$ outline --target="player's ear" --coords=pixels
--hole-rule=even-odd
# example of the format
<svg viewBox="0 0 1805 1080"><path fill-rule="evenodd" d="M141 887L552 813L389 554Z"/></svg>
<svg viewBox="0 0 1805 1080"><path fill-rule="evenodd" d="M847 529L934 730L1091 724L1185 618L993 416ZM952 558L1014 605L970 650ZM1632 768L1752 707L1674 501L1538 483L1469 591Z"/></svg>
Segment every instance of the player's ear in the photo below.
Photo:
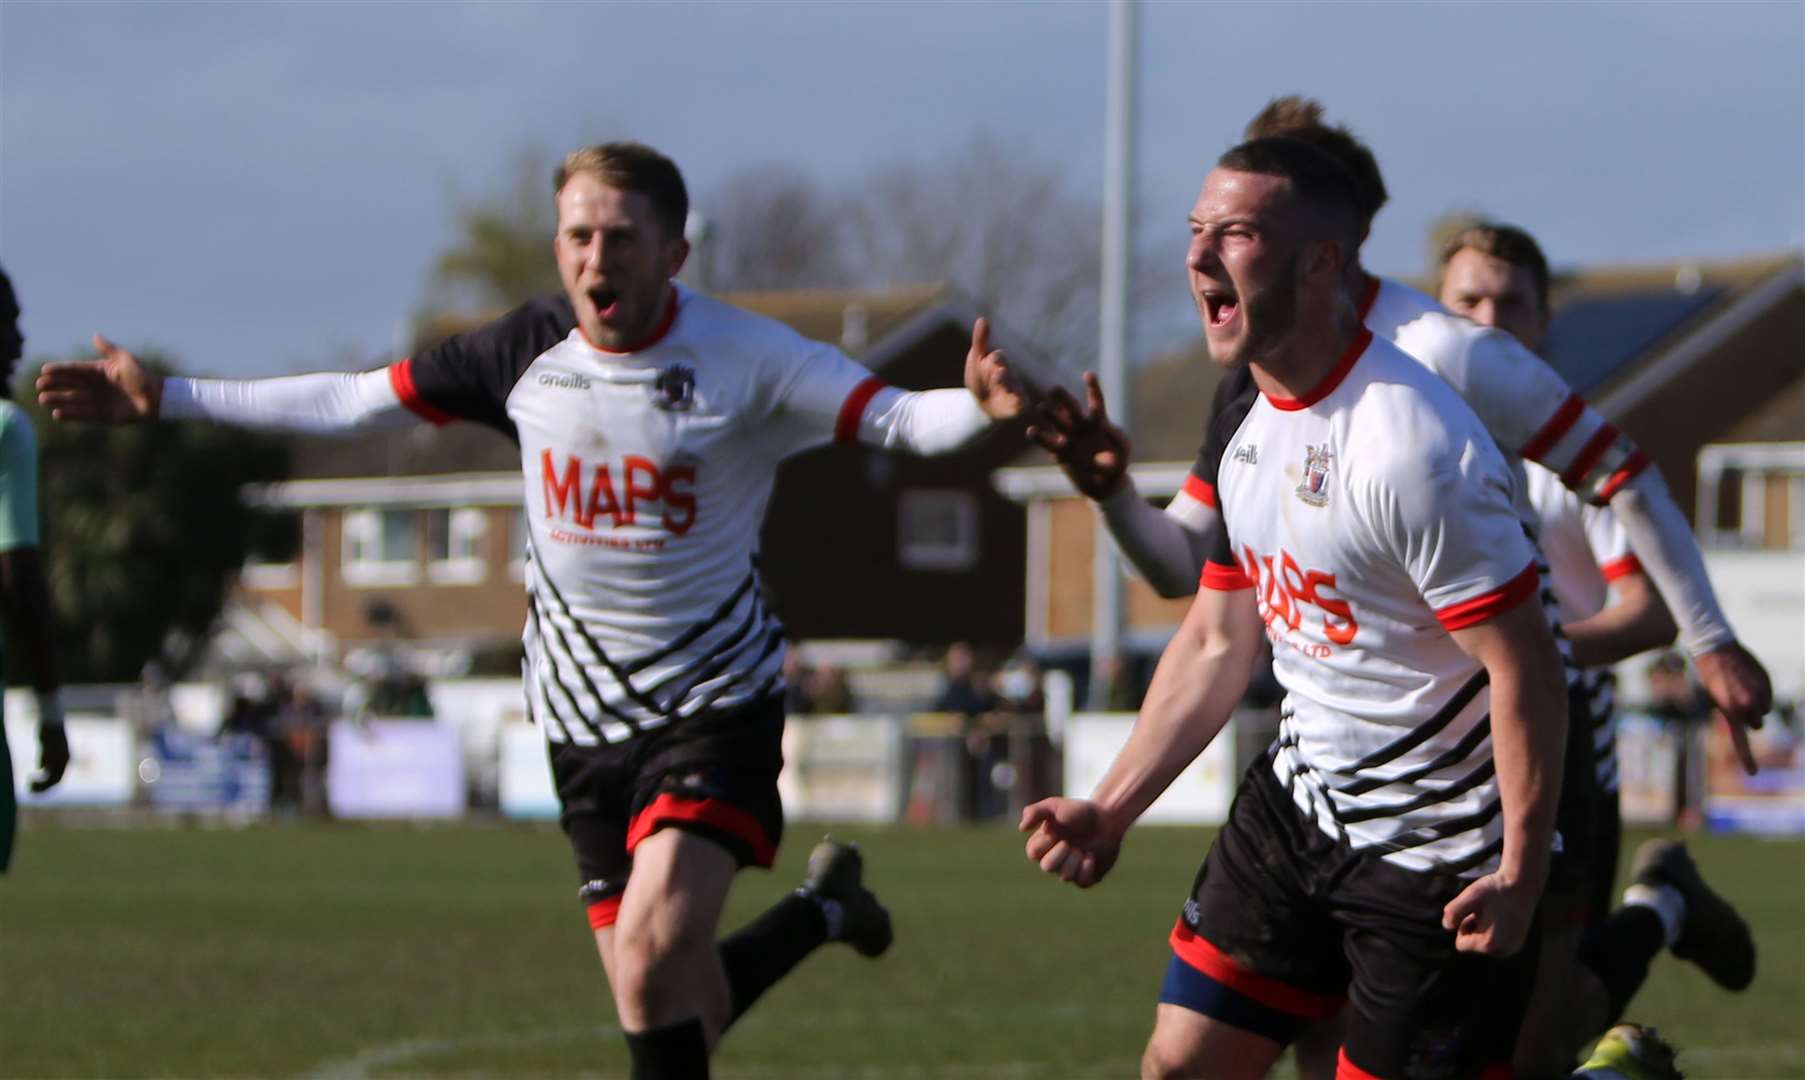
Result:
<svg viewBox="0 0 1805 1080"><path fill-rule="evenodd" d="M666 248L667 276L674 278L679 274L691 251L691 245L687 238L680 235L674 239L668 242Z"/></svg>
<svg viewBox="0 0 1805 1080"><path fill-rule="evenodd" d="M1321 240L1312 243L1305 249L1301 272L1306 280L1333 288L1339 288L1341 270L1344 263L1343 244L1334 240Z"/></svg>

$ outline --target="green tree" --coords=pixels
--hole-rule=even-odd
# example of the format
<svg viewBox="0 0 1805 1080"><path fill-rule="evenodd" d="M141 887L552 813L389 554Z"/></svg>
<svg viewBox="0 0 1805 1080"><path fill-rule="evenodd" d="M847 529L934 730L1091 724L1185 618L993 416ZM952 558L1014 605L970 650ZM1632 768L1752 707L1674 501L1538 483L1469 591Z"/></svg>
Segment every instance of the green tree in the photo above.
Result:
<svg viewBox="0 0 1805 1080"><path fill-rule="evenodd" d="M240 498L241 485L276 481L288 475L288 452L285 444L259 434L217 425L161 423L116 426L58 423L34 403L27 403L39 438L44 544L62 672L67 681L135 681L147 661L156 660L177 678L197 659L225 604L227 593L247 555L254 514Z"/></svg>
<svg viewBox="0 0 1805 1080"><path fill-rule="evenodd" d="M474 197L453 195L458 204L453 227L455 241L436 258L421 322L438 312L462 312L511 308L538 294L557 292L561 287L552 247L557 220L551 184L556 163L543 149L525 149L516 155L512 175L504 189Z"/></svg>

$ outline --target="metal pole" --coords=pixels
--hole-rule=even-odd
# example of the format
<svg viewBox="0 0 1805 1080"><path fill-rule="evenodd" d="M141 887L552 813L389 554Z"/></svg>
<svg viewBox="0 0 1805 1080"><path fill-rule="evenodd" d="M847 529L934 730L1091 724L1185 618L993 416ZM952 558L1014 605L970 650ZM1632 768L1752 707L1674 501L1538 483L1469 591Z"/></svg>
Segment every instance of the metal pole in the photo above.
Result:
<svg viewBox="0 0 1805 1080"><path fill-rule="evenodd" d="M1105 139L1105 161L1098 375L1113 421L1127 428L1130 418L1126 363L1134 114L1134 57L1138 18L1137 0L1112 0L1110 7L1110 40ZM1107 704L1109 675L1120 655L1124 608L1123 580L1114 546L1103 523L1096 523L1089 706L1097 709Z"/></svg>

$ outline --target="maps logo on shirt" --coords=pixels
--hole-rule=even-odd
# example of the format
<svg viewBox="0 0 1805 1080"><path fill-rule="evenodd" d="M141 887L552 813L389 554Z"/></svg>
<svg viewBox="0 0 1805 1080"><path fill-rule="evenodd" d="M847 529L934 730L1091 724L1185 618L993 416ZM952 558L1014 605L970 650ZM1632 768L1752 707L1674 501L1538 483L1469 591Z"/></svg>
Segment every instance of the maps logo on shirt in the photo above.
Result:
<svg viewBox="0 0 1805 1080"><path fill-rule="evenodd" d="M693 406L695 378L693 369L685 365L674 364L661 370L652 384L653 404L659 409L675 412L687 411Z"/></svg>
<svg viewBox="0 0 1805 1080"><path fill-rule="evenodd" d="M1295 490L1299 498L1308 505L1319 507L1326 505L1328 498L1327 485L1330 465L1335 455L1326 447L1306 446L1303 480Z"/></svg>

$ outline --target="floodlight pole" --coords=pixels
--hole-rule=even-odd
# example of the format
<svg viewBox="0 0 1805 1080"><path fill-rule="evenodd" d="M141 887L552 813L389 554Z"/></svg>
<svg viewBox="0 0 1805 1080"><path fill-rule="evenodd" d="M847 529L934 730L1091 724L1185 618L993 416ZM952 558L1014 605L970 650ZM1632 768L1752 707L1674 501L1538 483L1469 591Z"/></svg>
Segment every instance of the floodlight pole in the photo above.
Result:
<svg viewBox="0 0 1805 1080"><path fill-rule="evenodd" d="M1099 378L1111 417L1118 425L1129 426L1130 408L1126 369L1127 333L1127 297L1129 289L1134 108L1134 57L1138 28L1137 0L1112 0L1110 7L1109 64L1106 110L1104 187L1101 256ZM1106 707L1109 696L1109 673L1120 655L1124 610L1124 584L1114 544L1101 520L1096 522L1090 680L1088 702L1091 708Z"/></svg>

